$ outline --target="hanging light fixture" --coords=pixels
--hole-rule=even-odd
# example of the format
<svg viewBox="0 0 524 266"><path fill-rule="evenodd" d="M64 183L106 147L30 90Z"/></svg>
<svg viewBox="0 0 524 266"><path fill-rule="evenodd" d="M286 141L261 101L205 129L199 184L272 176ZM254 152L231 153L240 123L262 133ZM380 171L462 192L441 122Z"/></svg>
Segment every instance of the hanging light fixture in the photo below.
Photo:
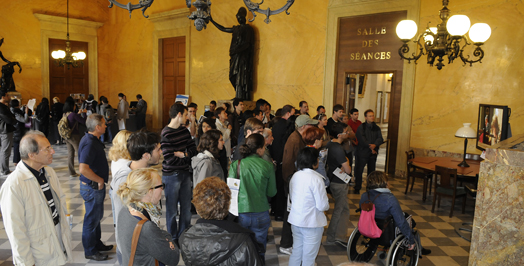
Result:
<svg viewBox="0 0 524 266"><path fill-rule="evenodd" d="M194 0L193 5L196 9L192 14L188 16L189 19L194 20L194 24L197 30L200 31L206 28L210 20L210 12L211 0ZM253 13L253 18L248 21L254 22L256 16L255 12L266 15L266 19L264 20L268 25L271 21L270 16L284 12L289 15L288 9L293 5L295 0L286 0L286 3L281 7L275 10L271 10L270 8L264 9L260 8L260 5L265 1L263 0L259 3L254 3L250 0L242 0L249 11ZM143 17L148 18L149 16L145 15L145 11L152 5L154 0L139 0L138 4L131 4L129 1L127 5L119 3L118 0L109 0L110 3L109 8L111 8L115 5L120 8L128 10L131 17L131 12L136 9L142 9ZM191 8L191 0L185 0L188 8Z"/></svg>
<svg viewBox="0 0 524 266"><path fill-rule="evenodd" d="M71 65L75 68L83 65L83 61L86 57L85 52L81 52L73 53L71 51L69 37L69 0L67 0L67 34L66 47L66 51L61 50L53 51L51 55L54 60L58 66L62 66L66 65L69 70Z"/></svg>
<svg viewBox="0 0 524 266"><path fill-rule="evenodd" d="M415 22L411 20L404 20L398 23L396 30L398 36L404 44L399 49L399 55L403 59L416 62L422 55L427 54L427 63L433 66L435 59L439 62L435 64L440 71L444 65L442 62L445 55L448 59L448 64L452 63L458 56L463 61L464 65L469 63L471 67L473 63L480 62L484 56L484 52L481 47L491 34L491 29L488 24L482 23L477 23L470 27L471 23L468 17L464 15L455 15L450 17L450 11L447 7L449 0L443 0L443 7L440 11L440 15L441 23L434 27L427 26L425 31L412 41L417 44L418 54L413 53L411 57L406 56L410 50L408 44L417 33L417 26ZM465 47L472 44L476 46L473 52L474 58L470 60L470 55L464 56L463 53ZM466 36L469 30L469 38Z"/></svg>

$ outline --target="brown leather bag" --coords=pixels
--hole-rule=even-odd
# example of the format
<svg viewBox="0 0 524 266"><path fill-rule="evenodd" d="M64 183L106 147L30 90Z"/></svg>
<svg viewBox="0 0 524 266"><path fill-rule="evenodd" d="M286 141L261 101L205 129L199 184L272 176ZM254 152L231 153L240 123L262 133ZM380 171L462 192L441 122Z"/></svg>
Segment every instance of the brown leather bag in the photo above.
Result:
<svg viewBox="0 0 524 266"><path fill-rule="evenodd" d="M142 229L143 224L149 220L147 219L142 219L144 220L140 220L135 227L133 234L132 241L131 253L129 262L128 266L133 266L134 260L135 255L139 237ZM158 260L155 259L155 265L158 266L159 266L159 264Z"/></svg>

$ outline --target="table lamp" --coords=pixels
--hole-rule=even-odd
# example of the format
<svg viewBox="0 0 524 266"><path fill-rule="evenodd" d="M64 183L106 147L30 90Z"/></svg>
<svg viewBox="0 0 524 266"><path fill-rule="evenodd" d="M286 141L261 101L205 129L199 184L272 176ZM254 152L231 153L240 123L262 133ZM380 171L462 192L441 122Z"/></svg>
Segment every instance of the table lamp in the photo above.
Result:
<svg viewBox="0 0 524 266"><path fill-rule="evenodd" d="M477 137L476 134L475 130L474 130L470 127L472 123L463 123L463 127L459 128L455 134L455 137L464 138L464 148L463 161L457 166L464 167L469 167L469 166L466 162L466 155L468 138L473 139Z"/></svg>

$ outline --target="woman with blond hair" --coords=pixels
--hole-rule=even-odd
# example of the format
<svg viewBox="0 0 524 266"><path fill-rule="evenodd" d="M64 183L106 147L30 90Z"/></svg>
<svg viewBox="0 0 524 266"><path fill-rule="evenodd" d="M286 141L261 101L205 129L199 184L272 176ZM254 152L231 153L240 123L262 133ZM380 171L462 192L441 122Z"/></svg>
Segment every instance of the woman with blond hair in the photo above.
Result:
<svg viewBox="0 0 524 266"><path fill-rule="evenodd" d="M122 202L116 198L116 191L119 187L121 183L125 182L125 178L114 178L120 176L128 176L125 174L117 174L120 172L126 170L131 162L131 157L127 148L127 141L132 132L127 130L121 130L115 137L113 140L113 145L109 151L108 156L111 161L111 167L112 179L110 185L109 194L111 201L114 225L116 225L117 216L115 217L117 213L116 211L122 209ZM121 263L122 257L119 246L118 245L116 250L118 262Z"/></svg>
<svg viewBox="0 0 524 266"><path fill-rule="evenodd" d="M117 221L117 245L122 253L123 257L122 265L130 265L130 260L134 260L132 265L138 265L142 266L155 265L155 260L167 265L177 265L179 261L179 249L171 242L172 236L166 231L160 229L161 210L159 203L162 196L162 192L165 186L162 182L162 178L154 168L144 168L132 171L128 176L126 181L119 186L117 194L121 199L124 204L119 213ZM131 257L132 249L132 241L135 228L140 220L146 220L142 227L136 246L136 252L134 257Z"/></svg>
<svg viewBox="0 0 524 266"><path fill-rule="evenodd" d="M108 156L111 161L111 170L112 176L115 176L118 172L124 168L129 165L131 158L127 148L127 141L132 132L125 130L121 130L115 137L113 140L113 145L109 151ZM122 207L118 204L115 205L114 199L116 191L119 187L125 180L117 180L113 178L110 185L109 195L111 199L113 214L116 208L120 208Z"/></svg>

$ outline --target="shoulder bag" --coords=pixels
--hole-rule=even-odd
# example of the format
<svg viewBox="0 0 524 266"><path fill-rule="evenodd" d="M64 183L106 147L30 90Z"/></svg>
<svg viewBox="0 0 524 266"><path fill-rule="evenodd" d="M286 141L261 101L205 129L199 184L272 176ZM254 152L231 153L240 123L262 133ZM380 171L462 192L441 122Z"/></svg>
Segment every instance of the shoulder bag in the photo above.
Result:
<svg viewBox="0 0 524 266"><path fill-rule="evenodd" d="M133 234L132 240L131 253L128 266L133 266L134 260L135 255L139 237L144 223L148 221L147 219L142 219L144 220L140 220L135 227ZM155 266L159 266L159 264L158 260L155 259Z"/></svg>

